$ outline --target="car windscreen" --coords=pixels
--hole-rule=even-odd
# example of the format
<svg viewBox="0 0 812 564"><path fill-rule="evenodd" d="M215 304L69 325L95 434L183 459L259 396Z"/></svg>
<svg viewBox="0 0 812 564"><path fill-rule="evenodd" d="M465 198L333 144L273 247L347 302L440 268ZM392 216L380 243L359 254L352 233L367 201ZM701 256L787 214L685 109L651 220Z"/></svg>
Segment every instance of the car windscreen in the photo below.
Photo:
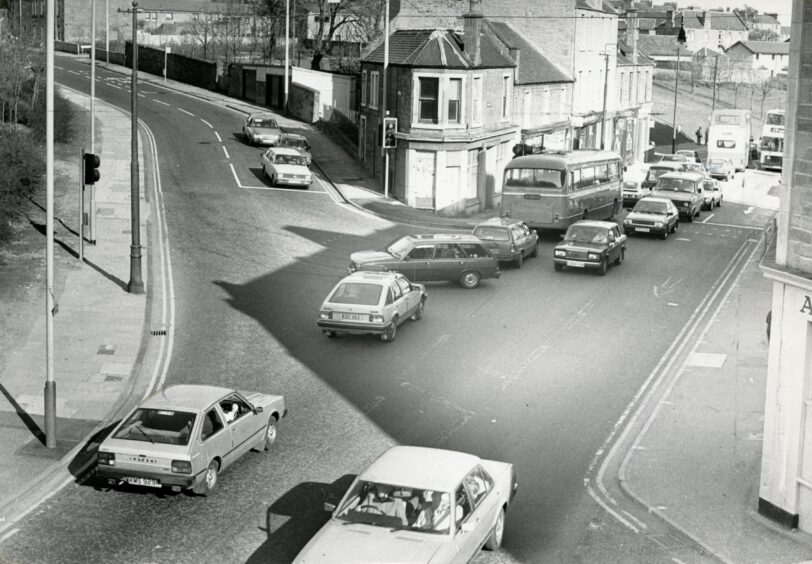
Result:
<svg viewBox="0 0 812 564"><path fill-rule="evenodd" d="M412 245L412 240L408 237L402 237L389 245L386 250L392 255L400 259L408 252Z"/></svg>
<svg viewBox="0 0 812 564"><path fill-rule="evenodd" d="M639 201L634 207L632 211L634 212L663 215L667 215L667 204L664 202L660 202L648 201L644 199Z"/></svg>
<svg viewBox="0 0 812 564"><path fill-rule="evenodd" d="M294 148L298 148L307 149L307 142L305 139L287 138L282 138L279 144L283 146Z"/></svg>
<svg viewBox="0 0 812 564"><path fill-rule="evenodd" d="M570 242L593 243L603 243L607 242L607 232L606 228L594 226L573 225L568 228L564 240Z"/></svg>
<svg viewBox="0 0 812 564"><path fill-rule="evenodd" d="M479 226L474 229L473 235L483 240L496 241L509 241L510 239L507 229L498 227L486 226Z"/></svg>
<svg viewBox="0 0 812 564"><path fill-rule="evenodd" d="M266 119L256 118L252 122L252 126L259 128L278 128L277 122L273 119L265 118Z"/></svg>
<svg viewBox="0 0 812 564"><path fill-rule="evenodd" d="M517 188L521 188L527 191L557 189L562 188L565 176L565 171L552 169L530 168L513 168L505 170L504 183L504 187Z"/></svg>
<svg viewBox="0 0 812 564"><path fill-rule="evenodd" d="M328 300L330 303L374 306L379 303L383 286L378 284L351 282L342 282L335 290Z"/></svg>
<svg viewBox="0 0 812 564"><path fill-rule="evenodd" d="M695 192L696 185L695 181L681 178L660 178L657 183L656 190L661 191L684 192L686 193Z"/></svg>
<svg viewBox="0 0 812 564"><path fill-rule="evenodd" d="M433 534L448 534L450 525L450 493L395 485L362 480L358 480L347 494L336 513L336 518L342 521L353 523L361 523L393 529L404 529Z"/></svg>
<svg viewBox="0 0 812 564"><path fill-rule="evenodd" d="M661 176L665 174L670 172L674 172L674 168L667 168L653 167L649 169L647 177L649 181L658 179Z"/></svg>
<svg viewBox="0 0 812 564"><path fill-rule="evenodd" d="M276 154L273 160L274 164L293 165L297 165L306 166L306 161L304 157L300 155Z"/></svg>
<svg viewBox="0 0 812 564"><path fill-rule="evenodd" d="M736 143L735 140L727 139L718 139L716 145L719 148L732 149L736 147Z"/></svg>
<svg viewBox="0 0 812 564"><path fill-rule="evenodd" d="M196 415L191 412L161 409L140 408L133 412L114 434L112 438L165 444L188 445Z"/></svg>

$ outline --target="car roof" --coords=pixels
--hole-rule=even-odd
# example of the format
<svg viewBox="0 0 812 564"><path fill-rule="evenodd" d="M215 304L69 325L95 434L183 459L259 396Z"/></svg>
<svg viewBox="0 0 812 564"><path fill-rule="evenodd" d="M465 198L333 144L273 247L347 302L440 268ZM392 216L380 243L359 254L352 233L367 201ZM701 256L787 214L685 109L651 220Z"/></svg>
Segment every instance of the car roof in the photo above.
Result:
<svg viewBox="0 0 812 564"><path fill-rule="evenodd" d="M359 479L381 483L441 491L452 492L472 468L482 461L479 457L467 453L426 447L402 446L394 446L382 454L359 475Z"/></svg>
<svg viewBox="0 0 812 564"><path fill-rule="evenodd" d="M281 135L282 137L300 140L307 140L305 136L303 135L293 133L289 133L283 132Z"/></svg>
<svg viewBox="0 0 812 564"><path fill-rule="evenodd" d="M366 270L358 270L344 277L339 283L342 283L348 281L355 281L358 279L373 282L385 282L393 280L399 277L398 273L390 271Z"/></svg>
<svg viewBox="0 0 812 564"><path fill-rule="evenodd" d="M608 221L594 220L580 220L571 225L587 226L594 227L610 228L617 227L616 223Z"/></svg>
<svg viewBox="0 0 812 564"><path fill-rule="evenodd" d="M470 234L442 233L437 233L435 234L419 234L409 235L413 240L423 242L428 241L447 242L451 241L458 242L482 242L479 238Z"/></svg>
<svg viewBox="0 0 812 564"><path fill-rule="evenodd" d="M524 222L520 220L514 218L504 217L493 217L481 222L474 227L476 228L482 226L510 226L523 224Z"/></svg>
<svg viewBox="0 0 812 564"><path fill-rule="evenodd" d="M668 204L673 202L670 199L647 196L639 200L640 201L645 201L650 202Z"/></svg>
<svg viewBox="0 0 812 564"><path fill-rule="evenodd" d="M701 180L707 177L702 173L690 170L685 171L677 171L668 173L660 176L658 180L665 179L673 178L677 178L689 180Z"/></svg>
<svg viewBox="0 0 812 564"><path fill-rule="evenodd" d="M271 119L276 120L276 116L274 114L270 113L257 113L249 115L247 119L259 119L257 118L266 119Z"/></svg>
<svg viewBox="0 0 812 564"><path fill-rule="evenodd" d="M203 385L174 385L166 388L155 393L142 402L139 407L158 409L164 409L198 411L202 411L220 399L234 392L234 390L222 387Z"/></svg>
<svg viewBox="0 0 812 564"><path fill-rule="evenodd" d="M285 147L270 147L267 152L271 152L282 155L287 155L300 156L299 152L294 149Z"/></svg>
<svg viewBox="0 0 812 564"><path fill-rule="evenodd" d="M649 170L657 168L670 168L674 169L679 167L683 167L686 163L685 161L659 161L650 165Z"/></svg>

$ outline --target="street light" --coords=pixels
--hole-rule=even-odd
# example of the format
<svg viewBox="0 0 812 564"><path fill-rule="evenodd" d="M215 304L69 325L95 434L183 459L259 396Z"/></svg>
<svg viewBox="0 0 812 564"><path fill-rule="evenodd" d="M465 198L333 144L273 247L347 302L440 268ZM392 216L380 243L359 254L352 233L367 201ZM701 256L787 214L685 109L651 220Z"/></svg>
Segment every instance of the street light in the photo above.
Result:
<svg viewBox="0 0 812 564"><path fill-rule="evenodd" d="M680 52L680 45L684 46L686 43L686 34L684 28L684 19L681 15L681 26L677 38L677 62L675 76L675 84L674 107L672 130L672 154L676 152L676 147L677 125L676 121L677 107L677 100L679 84Z"/></svg>
<svg viewBox="0 0 812 564"><path fill-rule="evenodd" d="M603 105L601 120L601 128L600 149L604 151L605 145L606 111L607 103L609 56L609 52L607 48L610 46L618 47L615 43L606 43L604 47L604 51L602 54L605 58L604 82Z"/></svg>
<svg viewBox="0 0 812 564"><path fill-rule="evenodd" d="M130 279L128 285L128 292L134 294L144 294L144 287L141 266L140 223L140 199L138 161L138 147L137 130L138 126L137 101L138 44L137 39L137 25L138 1L132 0L132 24L133 30L132 57L131 98L131 240L130 263Z"/></svg>

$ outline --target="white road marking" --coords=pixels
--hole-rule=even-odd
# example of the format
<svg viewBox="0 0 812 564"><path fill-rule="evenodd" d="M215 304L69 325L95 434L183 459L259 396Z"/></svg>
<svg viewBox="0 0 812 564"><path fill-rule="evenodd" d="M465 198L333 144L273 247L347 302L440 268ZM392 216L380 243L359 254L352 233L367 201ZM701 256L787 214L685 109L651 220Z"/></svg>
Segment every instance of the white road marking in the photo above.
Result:
<svg viewBox="0 0 812 564"><path fill-rule="evenodd" d="M193 117L195 117L194 114L181 108L178 108L179 111Z"/></svg>
<svg viewBox="0 0 812 564"><path fill-rule="evenodd" d="M210 123L205 120L201 118L200 120L206 125L210 128L214 129L213 128L213 127Z"/></svg>
<svg viewBox="0 0 812 564"><path fill-rule="evenodd" d="M705 224L716 214L711 214L705 218L702 222L704 224Z"/></svg>
<svg viewBox="0 0 812 564"><path fill-rule="evenodd" d="M229 163L230 167L236 183L239 188L243 188L242 184L240 182L233 164Z"/></svg>
<svg viewBox="0 0 812 564"><path fill-rule="evenodd" d="M307 189L287 188L276 187L262 186L250 186L240 185L239 187L244 189L251 190L261 190L278 191L290 193L301 194L309 194L330 195L326 192L322 191L316 191ZM235 175L236 178L236 172Z"/></svg>
<svg viewBox="0 0 812 564"><path fill-rule="evenodd" d="M21 529L18 528L14 528L7 532L1 537L0 538L0 543L2 543L15 534Z"/></svg>
<svg viewBox="0 0 812 564"><path fill-rule="evenodd" d="M218 142L222 142L222 140L218 133L215 130L215 135L217 138Z"/></svg>
<svg viewBox="0 0 812 564"><path fill-rule="evenodd" d="M142 98L146 98L146 95L142 94L143 93L138 93L137 96Z"/></svg>
<svg viewBox="0 0 812 564"><path fill-rule="evenodd" d="M68 70L67 72L68 72L75 75L80 76L81 76L81 74L72 70Z"/></svg>
<svg viewBox="0 0 812 564"><path fill-rule="evenodd" d="M224 146L222 146L222 148L224 152L227 159L230 159L230 157L226 147Z"/></svg>
<svg viewBox="0 0 812 564"><path fill-rule="evenodd" d="M170 104L162 101L161 100L153 99L154 102L160 104L167 106L170 106Z"/></svg>
<svg viewBox="0 0 812 564"><path fill-rule="evenodd" d="M108 84L108 86L112 88L121 90L122 89L118 86L112 85L113 84Z"/></svg>

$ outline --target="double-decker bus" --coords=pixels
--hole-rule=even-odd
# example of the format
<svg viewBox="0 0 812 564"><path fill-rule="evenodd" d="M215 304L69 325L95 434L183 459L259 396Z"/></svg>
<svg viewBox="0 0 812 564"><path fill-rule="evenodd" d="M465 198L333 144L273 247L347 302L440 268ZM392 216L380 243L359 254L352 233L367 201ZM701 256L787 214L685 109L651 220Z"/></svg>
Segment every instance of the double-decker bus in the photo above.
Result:
<svg viewBox="0 0 812 564"><path fill-rule="evenodd" d="M785 129L785 110L781 109L775 109L773 110L768 110L765 117L759 149L760 153L759 157L761 168L782 170Z"/></svg>
<svg viewBox="0 0 812 564"><path fill-rule="evenodd" d="M708 135L708 159L718 158L729 159L732 163L735 169L743 171L748 166L749 158L751 133L750 126L750 111L742 109L723 109L712 112Z"/></svg>
<svg viewBox="0 0 812 564"><path fill-rule="evenodd" d="M619 211L621 202L622 166L621 156L615 152L595 150L573 150L515 157L505 166L500 215L522 220L530 227L542 230L566 230L569 225L580 219L611 219Z"/></svg>

